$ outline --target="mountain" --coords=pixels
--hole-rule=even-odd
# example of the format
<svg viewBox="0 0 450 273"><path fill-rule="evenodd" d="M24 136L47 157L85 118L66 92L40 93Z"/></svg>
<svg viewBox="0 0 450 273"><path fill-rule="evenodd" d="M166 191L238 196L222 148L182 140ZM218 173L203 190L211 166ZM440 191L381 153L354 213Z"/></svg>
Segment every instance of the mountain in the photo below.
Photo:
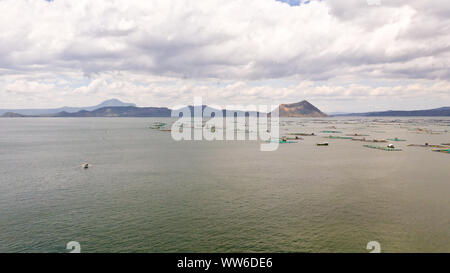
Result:
<svg viewBox="0 0 450 273"><path fill-rule="evenodd" d="M422 110L400 111L393 111L395 110L377 112L355 113L350 114L338 115L336 116L356 116L379 117L387 116L392 117L399 117L403 116L407 117L414 116L450 116L450 107L443 107L439 108L426 110Z"/></svg>
<svg viewBox="0 0 450 273"><path fill-rule="evenodd" d="M110 99L108 100L107 100L98 105L91 107L86 107L85 111L86 110L90 111L105 107L116 107L131 106L135 107L137 106L133 103L125 103L117 99ZM93 109L87 109L89 108L95 108Z"/></svg>
<svg viewBox="0 0 450 273"><path fill-rule="evenodd" d="M64 111L55 114L47 115L50 117L171 117L171 110L165 107L160 108L158 107L146 107L124 106L116 106L114 107L105 107L91 111L82 110L78 112L74 113L69 113Z"/></svg>
<svg viewBox="0 0 450 273"><path fill-rule="evenodd" d="M16 117L25 117L27 116L11 112L5 112L7 113L3 113L0 117L9 117L7 118Z"/></svg>
<svg viewBox="0 0 450 273"><path fill-rule="evenodd" d="M171 109L164 107L142 107L129 106L125 107L105 107L91 111L82 110L74 113L70 113L65 111L54 114L46 115L48 117L171 117ZM207 110L211 112L221 112L224 117L226 114L226 110L218 110L205 105L200 106L190 106L176 110L182 112L183 110L191 113L191 117L196 113L203 113L203 111ZM238 115L245 115L246 111L232 111ZM257 115L257 112L252 112Z"/></svg>
<svg viewBox="0 0 450 273"><path fill-rule="evenodd" d="M136 105L132 103L124 103L117 99L111 99L103 102L99 104L94 106L82 107L67 107L67 106L59 108L47 109L0 109L0 116L8 112L24 115L30 116L31 115L48 115L55 114L61 112L73 113L84 110L87 111L93 111L105 107L120 107L131 106L135 107Z"/></svg>
<svg viewBox="0 0 450 273"><path fill-rule="evenodd" d="M322 112L317 108L306 100L297 103L289 104L281 104L279 107L279 116L282 117L327 117L327 115Z"/></svg>
<svg viewBox="0 0 450 273"><path fill-rule="evenodd" d="M15 112L10 111L3 114L4 117L171 117L171 109L164 107L137 107L133 104L124 103L118 100L112 99L95 106L82 108L76 108L65 107L54 109L47 109L46 113L43 109L37 110L29 110L28 114L24 114L21 111ZM326 115L307 101L291 104L284 104L280 105L280 117L326 117ZM250 115L259 116L259 112L237 110L215 109L203 104L202 106L188 106L184 109L176 109L180 112L190 112L192 117L200 112L200 117L205 111L212 113L221 113L225 117L227 112L231 112L233 116L246 116ZM50 110L62 110L58 112L48 112ZM205 113L205 117L210 115ZM77 109L82 110L73 111Z"/></svg>

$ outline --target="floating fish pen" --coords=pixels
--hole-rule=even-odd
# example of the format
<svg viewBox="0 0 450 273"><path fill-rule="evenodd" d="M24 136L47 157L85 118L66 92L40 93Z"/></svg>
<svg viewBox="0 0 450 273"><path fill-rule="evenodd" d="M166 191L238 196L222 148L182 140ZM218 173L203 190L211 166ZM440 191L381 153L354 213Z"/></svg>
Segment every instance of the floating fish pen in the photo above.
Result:
<svg viewBox="0 0 450 273"><path fill-rule="evenodd" d="M304 139L298 136L294 137L290 137L284 138L287 140L302 140Z"/></svg>
<svg viewBox="0 0 450 273"><path fill-rule="evenodd" d="M365 142L376 143L385 143L388 141L386 140L381 140L373 139L375 140L370 140L363 138L361 139L357 138L353 138L350 140L357 141Z"/></svg>
<svg viewBox="0 0 450 273"><path fill-rule="evenodd" d="M444 133L434 132L425 132L419 131L415 132L415 131L411 133L419 134L423 134L438 135L442 134Z"/></svg>
<svg viewBox="0 0 450 273"><path fill-rule="evenodd" d="M350 139L351 141L352 137L335 136L326 136L322 138L333 139Z"/></svg>
<svg viewBox="0 0 450 273"><path fill-rule="evenodd" d="M386 147L381 146L369 145L362 145L367 148L382 150L387 151L402 151L401 149Z"/></svg>
<svg viewBox="0 0 450 273"><path fill-rule="evenodd" d="M396 142L405 141L407 140L396 138L391 138L387 140L394 141L398 141Z"/></svg>
<svg viewBox="0 0 450 273"><path fill-rule="evenodd" d="M287 144L299 143L298 142L289 140L288 140L269 140L264 142L271 143Z"/></svg>
<svg viewBox="0 0 450 273"><path fill-rule="evenodd" d="M347 134L347 136L355 136L353 137L357 136L361 137L368 136L370 135L359 134L355 133L356 134Z"/></svg>
<svg viewBox="0 0 450 273"><path fill-rule="evenodd" d="M443 143L440 145L449 146L450 146L450 143Z"/></svg>
<svg viewBox="0 0 450 273"><path fill-rule="evenodd" d="M155 122L151 124L153 125L157 125L162 126L166 125L166 123L159 122Z"/></svg>
<svg viewBox="0 0 450 273"><path fill-rule="evenodd" d="M446 133L448 131L434 131L430 129L429 129L415 128L417 129L413 129L408 132L419 134L430 134L434 135Z"/></svg>
<svg viewBox="0 0 450 273"><path fill-rule="evenodd" d="M304 136L315 136L315 134L313 133L309 134L305 133L288 133L288 135Z"/></svg>
<svg viewBox="0 0 450 273"><path fill-rule="evenodd" d="M341 133L343 132L337 131L332 131L326 130L328 131L321 131L321 133Z"/></svg>
<svg viewBox="0 0 450 273"><path fill-rule="evenodd" d="M159 122L155 122L148 128L153 129L161 129L161 128L166 126L168 124Z"/></svg>
<svg viewBox="0 0 450 273"><path fill-rule="evenodd" d="M448 147L441 145L434 145L426 143L424 144L410 144L407 146L414 147L418 147L433 148L448 148Z"/></svg>
<svg viewBox="0 0 450 273"><path fill-rule="evenodd" d="M436 150L432 150L435 152L445 153L450 154L450 149L440 149Z"/></svg>

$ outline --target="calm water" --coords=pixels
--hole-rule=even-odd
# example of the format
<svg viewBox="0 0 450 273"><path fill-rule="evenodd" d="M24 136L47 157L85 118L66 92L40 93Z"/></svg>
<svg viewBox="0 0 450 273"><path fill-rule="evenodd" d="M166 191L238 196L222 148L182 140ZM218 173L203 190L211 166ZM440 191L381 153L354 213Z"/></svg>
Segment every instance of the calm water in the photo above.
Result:
<svg viewBox="0 0 450 273"><path fill-rule="evenodd" d="M276 152L259 152L259 142L239 141L195 141L174 142L169 133L148 129L150 123L164 119L138 118L31 118L27 119L0 119L0 252L66 252L66 242L79 241L83 252L366 252L366 242L377 240L384 252L450 252L450 154L432 152L431 148L407 147L407 144L428 142L434 144L450 142L450 119L402 119L388 123L391 119L298 119L284 120L282 131L287 132L319 132L323 130L338 130L347 133L371 134L369 138L405 138L408 142L394 142L403 152L388 152L364 148L362 142L307 137L298 144L282 144ZM413 128L425 128L443 132L439 134L417 133ZM80 169L81 162L88 162L94 166L87 170ZM316 147L315 142L329 141L330 147Z"/></svg>

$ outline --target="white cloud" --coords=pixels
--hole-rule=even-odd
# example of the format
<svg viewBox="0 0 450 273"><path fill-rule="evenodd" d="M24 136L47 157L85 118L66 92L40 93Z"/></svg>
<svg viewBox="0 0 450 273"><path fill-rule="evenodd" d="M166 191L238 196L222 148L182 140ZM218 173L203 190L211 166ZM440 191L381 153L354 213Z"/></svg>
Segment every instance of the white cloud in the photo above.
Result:
<svg viewBox="0 0 450 273"><path fill-rule="evenodd" d="M347 84L307 81L298 82L294 81L288 81L279 86L269 83L259 83L243 81L217 81L179 80L175 79L160 81L156 79L148 79L146 75L139 75L128 73L119 74L101 74L75 88L71 86L72 82L64 82L55 77L53 81L44 82L36 79L16 79L0 82L0 90L8 90L0 93L0 98L7 109L14 106L14 102L20 102L23 108L34 108L36 101L43 100L42 107L58 107L62 105L79 106L93 105L101 102L106 98L117 98L127 102L134 102L141 106L170 106L193 103L193 98L199 96L203 98L205 103L222 105L237 104L268 104L289 103L307 99L325 111L358 111L392 109L415 109L430 108L434 105L450 100L450 83L446 81L437 81L423 80L380 86L361 83ZM14 100L10 99L13 94Z"/></svg>
<svg viewBox="0 0 450 273"><path fill-rule="evenodd" d="M442 0L433 3L423 0L399 1L381 1L381 6L369 6L366 0L342 0L314 1L294 7L274 0L198 0L194 1L168 0L139 1L135 0L56 0L52 2L41 0L2 0L0 6L0 95L8 99L3 105L25 105L19 97L28 96L36 101L43 97L42 106L59 102L64 98L67 103L91 101L77 96L87 96L100 99L122 96L137 103L153 105L189 97L191 88L205 92L214 98L226 100L271 101L275 99L348 99L373 98L392 93L393 88L379 87L385 85L397 85L404 89L394 94L412 97L422 94L410 86L420 86L426 94L436 100L444 98L449 103L448 90L435 89L437 84L447 86L450 79L449 65L450 49L450 2ZM52 88L35 88L33 82L52 82ZM279 80L287 83L266 85L257 84L269 80ZM10 86L15 83L21 85L20 92ZM225 86L215 86L213 82L226 82ZM360 83L378 81L380 85Z"/></svg>

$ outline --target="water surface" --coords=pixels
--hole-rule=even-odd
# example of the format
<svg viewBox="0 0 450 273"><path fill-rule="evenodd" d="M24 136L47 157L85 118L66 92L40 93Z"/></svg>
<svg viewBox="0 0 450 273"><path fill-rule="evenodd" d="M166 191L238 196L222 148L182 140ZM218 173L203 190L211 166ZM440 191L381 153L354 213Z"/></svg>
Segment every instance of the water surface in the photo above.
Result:
<svg viewBox="0 0 450 273"><path fill-rule="evenodd" d="M450 154L431 152L432 148L408 147L410 143L450 143L450 119L414 118L389 118L283 119L282 132L314 132L320 136L308 137L296 144L282 144L276 152L260 152L258 141L173 141L169 133L147 128L153 122L165 119L141 118L2 118L0 125L0 252L66 252L65 246L68 241L79 241L83 252L366 252L366 242L377 240L385 252L450 252ZM339 130L343 135L353 133L370 134L370 138L404 138L407 142L394 142L403 152L388 152L361 147L364 143L347 140L322 139L321 130ZM315 142L330 141L330 147L316 147ZM89 162L93 166L85 171L79 167L82 162ZM423 133L415 128L434 130L440 134Z"/></svg>

